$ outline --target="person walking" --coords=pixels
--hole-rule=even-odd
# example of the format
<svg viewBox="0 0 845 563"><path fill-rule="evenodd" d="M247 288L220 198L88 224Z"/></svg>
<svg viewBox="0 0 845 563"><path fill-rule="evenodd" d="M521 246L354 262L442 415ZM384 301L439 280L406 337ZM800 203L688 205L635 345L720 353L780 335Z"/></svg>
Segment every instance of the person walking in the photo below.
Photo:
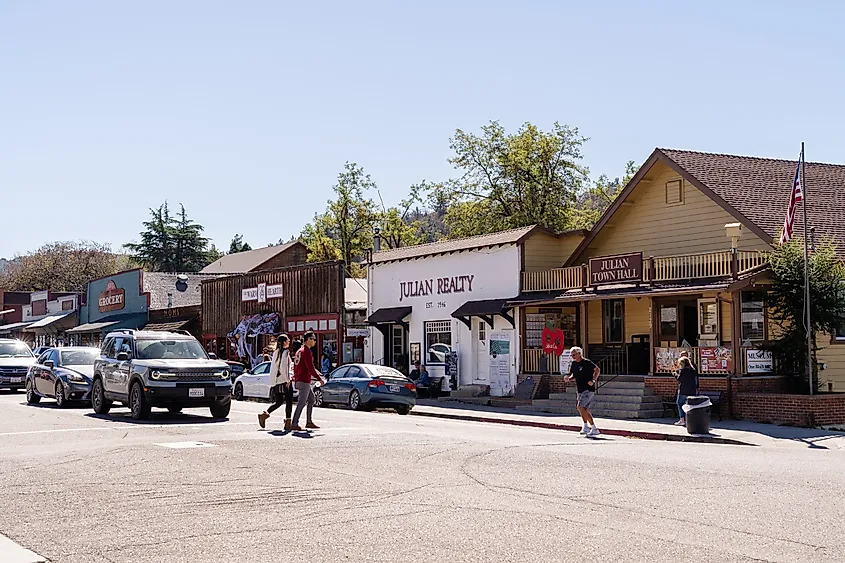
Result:
<svg viewBox="0 0 845 563"><path fill-rule="evenodd" d="M312 415L315 398L311 385L312 378L316 377L320 383L325 384L320 372L316 369L311 349L316 345L316 335L310 330L303 335L303 345L296 353L294 357L294 374L293 379L298 395L297 406L293 415L292 426L293 431L303 431L299 424L302 411L307 405L306 418L306 429L312 429L320 428L313 422Z"/></svg>
<svg viewBox="0 0 845 563"><path fill-rule="evenodd" d="M576 346L570 349L572 360L569 374L565 377L565 381L575 380L577 391L577 409L582 418L583 426L580 433L589 437L595 437L601 434L595 423L590 411L596 390L596 383L601 372L597 365L588 359L583 357L583 350Z"/></svg>
<svg viewBox="0 0 845 563"><path fill-rule="evenodd" d="M265 428L267 420L274 411L285 404L285 412L284 431L290 431L292 427L291 417L293 398L293 387L291 382L292 370L292 365L290 353L290 339L285 333L277 336L276 349L273 354L269 373L270 385L275 401L267 410L258 415L259 424L261 428Z"/></svg>
<svg viewBox="0 0 845 563"><path fill-rule="evenodd" d="M678 382L677 402L679 418L675 425L682 426L686 426L685 414L682 408L686 401L687 397L697 395L699 390L699 384L697 371L694 368L692 363L688 357L679 357L679 371L675 376Z"/></svg>

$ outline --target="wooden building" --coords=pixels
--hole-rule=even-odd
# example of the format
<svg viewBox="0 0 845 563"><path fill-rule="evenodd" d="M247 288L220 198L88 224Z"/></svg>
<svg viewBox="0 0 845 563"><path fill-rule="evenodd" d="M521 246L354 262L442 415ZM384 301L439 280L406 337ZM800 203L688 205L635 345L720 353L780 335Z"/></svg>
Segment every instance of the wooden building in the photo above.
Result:
<svg viewBox="0 0 845 563"><path fill-rule="evenodd" d="M297 265L306 264L308 256L308 249L301 241L292 241L287 243L253 250L228 254L208 265L201 270L201 274L233 274L253 272Z"/></svg>
<svg viewBox="0 0 845 563"><path fill-rule="evenodd" d="M275 334L286 333L292 336L300 336L307 331L314 331L318 335L317 352L329 351L334 364L338 363L338 349L344 335L345 276L343 262L336 261L301 265L229 276L202 281L202 325L204 346L221 357L232 360L248 358L253 365L266 347L275 347Z"/></svg>

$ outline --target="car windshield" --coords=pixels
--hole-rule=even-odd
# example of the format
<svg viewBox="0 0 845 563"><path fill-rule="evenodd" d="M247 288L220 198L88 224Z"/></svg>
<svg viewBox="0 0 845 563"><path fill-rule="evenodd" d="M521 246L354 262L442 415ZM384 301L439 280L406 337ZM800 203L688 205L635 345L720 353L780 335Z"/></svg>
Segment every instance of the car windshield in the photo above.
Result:
<svg viewBox="0 0 845 563"><path fill-rule="evenodd" d="M393 378L406 379L402 373L395 369L384 366L379 366L375 365L373 366L368 366L368 370L373 376L381 378Z"/></svg>
<svg viewBox="0 0 845 563"><path fill-rule="evenodd" d="M66 350L61 352L61 359L62 365L93 365L96 357L98 356L99 350L95 349L90 350Z"/></svg>
<svg viewBox="0 0 845 563"><path fill-rule="evenodd" d="M177 340L136 340L136 354L138 359L207 359L206 351L197 340L179 339Z"/></svg>
<svg viewBox="0 0 845 563"><path fill-rule="evenodd" d="M4 343L0 342L0 358L19 357L26 357L24 358L34 357L28 346L24 343Z"/></svg>

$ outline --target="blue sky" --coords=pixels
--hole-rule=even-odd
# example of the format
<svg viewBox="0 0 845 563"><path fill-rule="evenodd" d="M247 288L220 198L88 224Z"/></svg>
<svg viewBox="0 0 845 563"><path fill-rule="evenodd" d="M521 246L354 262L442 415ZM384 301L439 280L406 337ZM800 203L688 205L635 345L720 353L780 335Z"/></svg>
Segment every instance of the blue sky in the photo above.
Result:
<svg viewBox="0 0 845 563"><path fill-rule="evenodd" d="M794 159L805 140L809 160L845 163L845 41L842 37L845 8L838 2L733 1L729 2L407 2L160 1L130 2L0 0L0 257L11 257L53 240L96 240L117 247L137 237L148 208L165 201L183 204L217 245L225 248L236 231L255 247L292 236L326 203L336 176L347 159L361 164L378 184L388 205L400 200L412 183L452 176L448 140L456 128L474 130L494 118L511 130L528 120L546 129L555 121L576 126L590 139L583 150L592 174L620 175L627 160L643 161L656 146Z"/></svg>

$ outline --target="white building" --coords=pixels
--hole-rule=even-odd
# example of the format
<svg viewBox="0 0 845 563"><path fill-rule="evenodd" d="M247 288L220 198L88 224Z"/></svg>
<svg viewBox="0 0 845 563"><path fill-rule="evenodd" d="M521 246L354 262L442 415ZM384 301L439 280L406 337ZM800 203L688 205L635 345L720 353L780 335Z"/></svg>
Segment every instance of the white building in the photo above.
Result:
<svg viewBox="0 0 845 563"><path fill-rule="evenodd" d="M45 290L30 293L30 304L22 306L22 320L26 325L24 332L31 333L34 341L34 346L53 346L67 344L65 337L65 331L77 324L80 305L80 294L65 292L50 292Z"/></svg>
<svg viewBox="0 0 845 563"><path fill-rule="evenodd" d="M544 243L557 247L569 246L561 243L561 237L534 225L492 234L375 252L368 267L368 323L374 327L369 345L367 361L393 366L407 373L417 358L425 364L432 377L444 377L442 390L469 385L489 386L492 396L509 396L516 385L520 345L517 328L519 323L513 303L518 302L527 246L538 247Z"/></svg>

